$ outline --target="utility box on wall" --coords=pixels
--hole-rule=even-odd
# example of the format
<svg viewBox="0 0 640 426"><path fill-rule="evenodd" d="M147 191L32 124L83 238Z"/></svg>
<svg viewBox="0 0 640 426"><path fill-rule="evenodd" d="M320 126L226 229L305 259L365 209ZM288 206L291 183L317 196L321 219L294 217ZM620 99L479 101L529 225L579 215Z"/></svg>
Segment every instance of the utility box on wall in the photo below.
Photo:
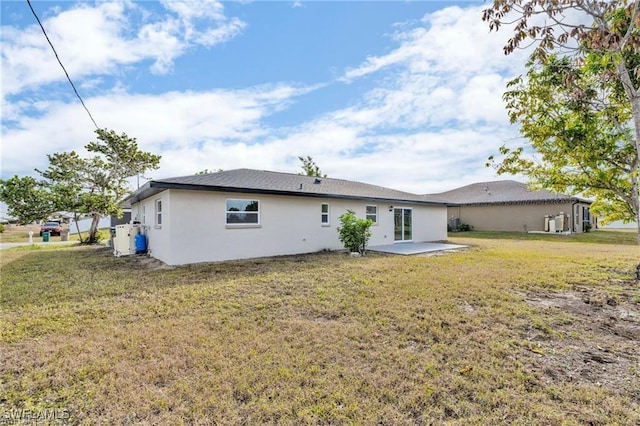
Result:
<svg viewBox="0 0 640 426"><path fill-rule="evenodd" d="M114 247L114 255L117 256L131 255L136 253L136 237L140 232L140 225L136 224L123 224L121 225L116 225L116 231L113 245Z"/></svg>

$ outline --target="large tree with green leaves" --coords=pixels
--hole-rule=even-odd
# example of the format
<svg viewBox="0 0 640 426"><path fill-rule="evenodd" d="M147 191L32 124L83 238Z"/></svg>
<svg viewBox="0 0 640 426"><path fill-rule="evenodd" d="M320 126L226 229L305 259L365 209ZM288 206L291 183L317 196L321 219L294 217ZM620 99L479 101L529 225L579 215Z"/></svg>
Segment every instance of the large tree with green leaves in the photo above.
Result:
<svg viewBox="0 0 640 426"><path fill-rule="evenodd" d="M508 22L515 31L503 49L507 55L524 45L532 45L527 74L510 82L505 97L512 122L521 124L521 133L531 142L529 146L512 149L503 146L500 151L503 157L494 164L499 172L522 173L539 186L563 192L584 193L595 197L594 211L605 215L606 219L636 220L638 224L638 238L640 242L640 1L538 0L494 0L492 6L484 11L483 19L488 22L491 30L498 30Z"/></svg>
<svg viewBox="0 0 640 426"><path fill-rule="evenodd" d="M0 201L7 204L9 216L16 218L19 222L25 224L44 219L55 209L52 198L47 190L34 178L30 176L20 177L18 175L6 180L0 180Z"/></svg>
<svg viewBox="0 0 640 426"><path fill-rule="evenodd" d="M160 156L139 150L136 138L130 137L124 133L118 134L112 130L96 129L97 141L89 142L84 148L94 155L88 158L80 157L75 151L52 154L48 156L50 164L47 170L39 171L45 180L45 184L56 197L57 206L73 212L92 216L92 221L87 242L92 243L96 242L99 221L102 216L110 215L121 216L122 212L121 202L130 191L128 179L159 167Z"/></svg>
<svg viewBox="0 0 640 426"><path fill-rule="evenodd" d="M130 191L128 179L159 167L160 156L141 151L138 147L137 140L124 134L118 134L111 130L96 129L97 140L86 144L85 149L94 156L84 158L74 151L48 154L49 166L45 171L35 170L43 177L42 181L31 177L15 177L6 181L0 181L0 198L9 206L9 213L26 222L41 219L58 210L73 212L76 219L81 216L92 216L92 222L86 242L96 243L99 220L102 216L111 215L121 216L122 212L121 202Z"/></svg>

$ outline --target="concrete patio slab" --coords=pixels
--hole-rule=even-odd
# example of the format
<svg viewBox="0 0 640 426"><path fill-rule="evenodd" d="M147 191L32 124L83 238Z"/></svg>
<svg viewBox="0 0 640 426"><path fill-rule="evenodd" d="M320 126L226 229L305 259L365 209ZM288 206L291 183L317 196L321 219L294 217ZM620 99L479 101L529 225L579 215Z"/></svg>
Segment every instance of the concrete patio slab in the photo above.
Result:
<svg viewBox="0 0 640 426"><path fill-rule="evenodd" d="M408 255L422 254L423 253L434 252L466 248L469 246L462 245L427 242L407 242L405 243L400 243L372 246L368 247L367 250L377 252L393 254Z"/></svg>

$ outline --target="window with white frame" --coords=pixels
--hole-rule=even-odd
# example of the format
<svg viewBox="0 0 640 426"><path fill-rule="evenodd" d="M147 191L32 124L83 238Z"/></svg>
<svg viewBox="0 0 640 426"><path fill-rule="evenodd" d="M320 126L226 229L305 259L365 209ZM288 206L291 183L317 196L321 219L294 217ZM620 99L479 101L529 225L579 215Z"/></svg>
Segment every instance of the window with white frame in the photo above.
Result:
<svg viewBox="0 0 640 426"><path fill-rule="evenodd" d="M260 224L260 204L259 200L241 199L226 199L226 225L256 225Z"/></svg>
<svg viewBox="0 0 640 426"><path fill-rule="evenodd" d="M321 205L321 224L324 225L328 225L330 224L329 213L329 204L325 203L324 203L322 204Z"/></svg>
<svg viewBox="0 0 640 426"><path fill-rule="evenodd" d="M377 217L378 216L377 211L377 206L373 205L368 205L365 207L366 219L372 220L371 221L375 224L379 223L378 222Z"/></svg>
<svg viewBox="0 0 640 426"><path fill-rule="evenodd" d="M161 226L162 224L162 201L163 200L159 199L155 201L155 225L157 226Z"/></svg>

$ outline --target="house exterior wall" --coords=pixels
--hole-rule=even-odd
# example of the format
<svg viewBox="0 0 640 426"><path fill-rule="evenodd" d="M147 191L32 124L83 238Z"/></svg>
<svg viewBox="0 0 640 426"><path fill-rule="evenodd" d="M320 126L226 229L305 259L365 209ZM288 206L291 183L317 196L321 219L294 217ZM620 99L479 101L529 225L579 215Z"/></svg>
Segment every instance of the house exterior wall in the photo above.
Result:
<svg viewBox="0 0 640 426"><path fill-rule="evenodd" d="M372 202L326 198L296 197L269 195L177 190L171 189L133 205L133 210L141 214L142 205L146 206L146 221L150 220L149 211L154 208L154 199L163 199L163 223L161 227L146 222L143 227L148 234L148 245L151 255L170 265L316 252L322 250L336 250L344 248L338 238L339 217L349 209L354 210L359 218L365 218L365 205L377 205L378 223L371 227L372 235L369 245L390 244L394 238L394 220L390 205ZM413 241L429 241L446 240L446 206L424 206L394 203L394 207L413 208ZM227 225L226 220L226 199L259 200L259 225ZM322 203L329 204L329 224L324 226L321 222L321 207Z"/></svg>
<svg viewBox="0 0 640 426"><path fill-rule="evenodd" d="M170 191L164 191L154 196L146 199L132 205L131 213L134 222L140 222L142 231L147 237L147 246L150 254L154 257L162 260L170 257L170 253L171 243L170 239L171 231L171 223L168 219L171 211L171 205L170 200L171 196ZM162 201L162 222L160 225L156 224L157 219L156 206L157 201Z"/></svg>
<svg viewBox="0 0 640 426"><path fill-rule="evenodd" d="M595 217L585 217L583 206L588 210L589 203L562 203L519 204L509 205L465 205L448 208L448 218L458 217L461 223L469 224L474 230L483 231L513 231L518 232L545 231L545 215L558 215L562 213L566 216L569 225L565 227L573 232L583 232L585 220L593 225L591 229L595 229Z"/></svg>
<svg viewBox="0 0 640 426"><path fill-rule="evenodd" d="M589 212L590 205L587 203L577 203L574 205L573 224L573 232L586 232L586 225L588 222L591 226L591 229L595 230L598 226L597 217Z"/></svg>

